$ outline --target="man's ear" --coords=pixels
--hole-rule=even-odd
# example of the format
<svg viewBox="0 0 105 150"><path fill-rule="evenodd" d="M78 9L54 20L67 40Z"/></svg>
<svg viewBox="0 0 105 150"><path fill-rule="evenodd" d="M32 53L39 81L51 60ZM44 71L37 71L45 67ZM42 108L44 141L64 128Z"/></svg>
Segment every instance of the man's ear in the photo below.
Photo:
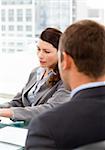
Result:
<svg viewBox="0 0 105 150"><path fill-rule="evenodd" d="M72 59L71 56L64 52L63 53L62 52L63 56L62 66L64 70L67 69L69 69L71 66Z"/></svg>

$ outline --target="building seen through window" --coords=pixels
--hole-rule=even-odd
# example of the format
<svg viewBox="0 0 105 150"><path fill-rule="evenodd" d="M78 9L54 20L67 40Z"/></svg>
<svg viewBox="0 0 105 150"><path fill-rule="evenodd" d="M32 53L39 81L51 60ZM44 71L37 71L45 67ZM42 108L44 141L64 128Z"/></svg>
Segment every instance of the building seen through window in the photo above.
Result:
<svg viewBox="0 0 105 150"><path fill-rule="evenodd" d="M0 93L8 92L11 88L15 89L15 87L18 87L18 84L22 82L23 79L27 71L27 75L33 67L37 64L35 60L36 60L34 53L35 53L35 45L37 41L39 35L42 31L44 29L47 27L54 27L59 29L63 31L67 26L71 24L77 20L84 19L93 19L100 22L105 23L105 12L104 3L103 5L104 0L96 0L95 2L92 1L88 4L89 0L0 0L0 66L2 68L2 72L0 76ZM100 1L101 7L98 7L100 3L98 3L97 7L93 7L96 6L96 2ZM12 84L16 82L18 83L13 86L12 88ZM7 77L6 77L8 73L8 81L6 81ZM6 88L8 84L9 89L6 89ZM16 68L21 68L20 71ZM20 85L22 84L20 84L19 88L23 88ZM1 64L4 64L4 66L2 65ZM17 72L16 69L18 70Z"/></svg>

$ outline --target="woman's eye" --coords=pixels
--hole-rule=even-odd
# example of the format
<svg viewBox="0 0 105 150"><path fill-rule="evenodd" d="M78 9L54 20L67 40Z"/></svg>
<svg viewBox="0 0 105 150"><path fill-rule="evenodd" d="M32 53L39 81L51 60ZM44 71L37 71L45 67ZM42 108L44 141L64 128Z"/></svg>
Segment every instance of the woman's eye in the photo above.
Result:
<svg viewBox="0 0 105 150"><path fill-rule="evenodd" d="M37 51L40 51L39 47L38 49L37 47Z"/></svg>
<svg viewBox="0 0 105 150"><path fill-rule="evenodd" d="M46 53L50 53L50 51L46 49L43 51Z"/></svg>
<svg viewBox="0 0 105 150"><path fill-rule="evenodd" d="M45 50L45 53L51 53L49 51Z"/></svg>

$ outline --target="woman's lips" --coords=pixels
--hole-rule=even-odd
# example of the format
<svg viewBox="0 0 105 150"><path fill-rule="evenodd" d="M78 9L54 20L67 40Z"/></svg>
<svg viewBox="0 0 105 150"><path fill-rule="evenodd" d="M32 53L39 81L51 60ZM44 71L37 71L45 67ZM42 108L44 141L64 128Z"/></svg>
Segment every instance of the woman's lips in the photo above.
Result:
<svg viewBox="0 0 105 150"><path fill-rule="evenodd" d="M47 62L43 61L40 61L40 64L45 64Z"/></svg>

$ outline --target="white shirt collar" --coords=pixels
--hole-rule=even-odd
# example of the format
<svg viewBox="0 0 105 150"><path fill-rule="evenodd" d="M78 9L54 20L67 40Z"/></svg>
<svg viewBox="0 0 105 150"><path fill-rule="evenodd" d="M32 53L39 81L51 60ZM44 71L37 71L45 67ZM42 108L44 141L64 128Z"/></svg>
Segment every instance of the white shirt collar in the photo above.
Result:
<svg viewBox="0 0 105 150"><path fill-rule="evenodd" d="M105 81L101 82L93 82L85 84L82 85L78 87L71 91L71 95L70 93L71 98L79 91L90 88L95 87L101 86L105 86Z"/></svg>
<svg viewBox="0 0 105 150"><path fill-rule="evenodd" d="M41 80L42 77L45 71L45 68L39 67L37 70L37 81Z"/></svg>

